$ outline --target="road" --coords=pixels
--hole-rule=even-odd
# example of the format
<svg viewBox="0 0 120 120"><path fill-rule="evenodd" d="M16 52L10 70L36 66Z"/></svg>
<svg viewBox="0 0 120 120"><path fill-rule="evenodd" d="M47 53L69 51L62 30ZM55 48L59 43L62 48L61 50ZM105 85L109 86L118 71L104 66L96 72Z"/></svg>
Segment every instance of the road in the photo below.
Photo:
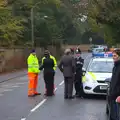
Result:
<svg viewBox="0 0 120 120"><path fill-rule="evenodd" d="M82 99L64 100L64 96L63 95L64 91L63 87L64 87L62 74L57 68L55 79L56 91L56 95L53 97L49 97L49 98L44 96L44 84L42 76L42 72L39 76L39 85L38 89L42 94L41 96L37 96L34 98L28 98L27 96L27 92L28 80L27 76L23 76L1 83L0 84L0 120L47 120L47 119L52 120L100 120L107 120L105 113L105 99L101 99L101 97L90 97ZM83 55L84 58L89 59L90 55L90 54L87 53Z"/></svg>

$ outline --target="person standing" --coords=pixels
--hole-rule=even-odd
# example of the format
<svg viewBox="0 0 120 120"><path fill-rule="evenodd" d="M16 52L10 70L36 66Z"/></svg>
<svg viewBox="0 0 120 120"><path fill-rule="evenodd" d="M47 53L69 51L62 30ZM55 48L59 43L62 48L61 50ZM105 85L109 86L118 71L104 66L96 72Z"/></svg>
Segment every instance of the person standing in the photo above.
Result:
<svg viewBox="0 0 120 120"><path fill-rule="evenodd" d="M82 74L82 68L84 63L84 59L82 59L81 55L81 51L80 50L76 50L74 58L75 58L76 68L75 79L74 84L76 93L75 96L77 97L81 97L83 92L82 81L82 76L83 72Z"/></svg>
<svg viewBox="0 0 120 120"><path fill-rule="evenodd" d="M29 80L28 89L28 96L31 97L36 96L34 95L39 95L42 94L37 92L38 78L38 73L40 72L39 67L39 65L38 58L37 58L35 50L32 50L30 55L29 56L27 60L28 68L28 76Z"/></svg>
<svg viewBox="0 0 120 120"><path fill-rule="evenodd" d="M53 58L51 58L48 50L45 50L44 57L42 59L42 65L40 66L40 70L44 69L44 73L43 71L44 77L46 91L45 94L46 96L50 96L54 95L54 77L55 71L54 70L55 64Z"/></svg>
<svg viewBox="0 0 120 120"><path fill-rule="evenodd" d="M75 63L74 58L71 54L71 50L70 49L66 49L65 51L65 55L62 57L58 66L61 72L63 72L64 80L64 98L67 99L73 99L74 98L72 94L73 94L73 85L74 81L75 67Z"/></svg>
<svg viewBox="0 0 120 120"><path fill-rule="evenodd" d="M120 49L117 49L113 51L113 55L114 65L112 75L110 86L110 94L109 95L110 105L109 120L119 120L118 111L118 107L116 101L117 97L120 96Z"/></svg>
<svg viewBox="0 0 120 120"><path fill-rule="evenodd" d="M51 54L49 50L48 49L44 50L47 51L49 54L51 59L53 59L54 63L54 68L53 66L54 72L54 78L55 76L55 72L57 67L57 63L56 58L52 55ZM43 61L45 58L44 56L42 59L42 64L43 62ZM55 86L54 84L54 88L55 90ZM54 94L55 94L55 93L54 92Z"/></svg>

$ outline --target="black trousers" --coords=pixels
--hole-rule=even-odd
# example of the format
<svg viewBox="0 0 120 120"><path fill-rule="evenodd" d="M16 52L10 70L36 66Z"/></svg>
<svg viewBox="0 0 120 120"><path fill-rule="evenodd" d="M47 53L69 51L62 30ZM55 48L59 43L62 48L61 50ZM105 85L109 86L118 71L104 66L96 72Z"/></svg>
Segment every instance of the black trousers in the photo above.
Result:
<svg viewBox="0 0 120 120"><path fill-rule="evenodd" d="M110 100L110 109L108 118L110 118L107 120L119 120L119 109L118 105L115 100Z"/></svg>
<svg viewBox="0 0 120 120"><path fill-rule="evenodd" d="M83 95L83 91L82 78L82 74L80 73L76 73L75 76L74 86L75 86L76 95L81 96Z"/></svg>
<svg viewBox="0 0 120 120"><path fill-rule="evenodd" d="M64 77L64 97L72 97L73 89L73 84L74 78L72 77Z"/></svg>
<svg viewBox="0 0 120 120"><path fill-rule="evenodd" d="M56 73L52 72L45 72L44 74L44 78L46 90L46 95L48 96L52 96L54 93L54 74Z"/></svg>

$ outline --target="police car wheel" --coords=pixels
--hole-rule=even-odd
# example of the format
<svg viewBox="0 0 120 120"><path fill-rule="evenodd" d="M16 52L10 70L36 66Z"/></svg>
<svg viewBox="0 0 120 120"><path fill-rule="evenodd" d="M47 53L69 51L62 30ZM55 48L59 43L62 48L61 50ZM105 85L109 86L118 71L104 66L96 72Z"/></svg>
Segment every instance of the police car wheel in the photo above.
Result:
<svg viewBox="0 0 120 120"><path fill-rule="evenodd" d="M85 98L87 97L87 95L83 90L82 96Z"/></svg>

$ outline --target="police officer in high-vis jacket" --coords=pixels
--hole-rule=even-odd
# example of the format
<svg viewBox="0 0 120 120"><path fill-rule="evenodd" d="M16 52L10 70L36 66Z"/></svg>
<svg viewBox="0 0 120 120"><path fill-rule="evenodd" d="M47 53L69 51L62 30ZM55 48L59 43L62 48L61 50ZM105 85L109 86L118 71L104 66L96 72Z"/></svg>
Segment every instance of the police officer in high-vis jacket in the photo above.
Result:
<svg viewBox="0 0 120 120"><path fill-rule="evenodd" d="M75 79L74 83L76 92L75 96L77 97L81 97L82 95L83 90L82 83L82 76L83 72L82 74L82 69L84 62L84 60L81 56L81 51L78 49L76 49L74 57L75 58L76 68Z"/></svg>
<svg viewBox="0 0 120 120"><path fill-rule="evenodd" d="M56 59L52 56L51 56L49 51L47 50L45 50L44 57L42 59L42 65L40 66L40 70L44 69L44 73L43 71L44 77L46 91L45 94L46 96L50 96L54 95L54 78L56 67L56 63L57 65Z"/></svg>

